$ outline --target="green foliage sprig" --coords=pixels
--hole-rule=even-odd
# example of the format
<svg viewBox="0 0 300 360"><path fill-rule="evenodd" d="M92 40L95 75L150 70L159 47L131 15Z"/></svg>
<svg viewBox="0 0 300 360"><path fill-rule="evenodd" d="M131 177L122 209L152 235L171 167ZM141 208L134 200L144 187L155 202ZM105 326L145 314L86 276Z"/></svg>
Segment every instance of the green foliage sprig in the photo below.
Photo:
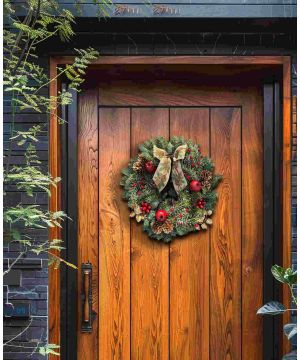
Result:
<svg viewBox="0 0 300 360"><path fill-rule="evenodd" d="M92 48L82 49L73 49L76 54L73 62L57 69L57 76L50 78L47 71L39 63L39 48L42 43L56 37L58 41L69 41L74 34L73 27L75 23L74 15L70 11L65 9L55 0L28 0L21 4L26 17L19 18L14 8L20 4L8 0L4 0L4 8L6 21L9 25L4 31L4 61L3 78L5 95L11 99L9 103L11 116L9 141L5 153L6 164L4 174L4 182L6 189L17 189L33 200L28 205L23 203L5 206L3 215L4 223L4 238L7 246L15 243L19 244L20 251L5 270L4 274L8 273L18 261L25 256L47 254L50 265L57 267L62 263L73 268L77 267L65 260L59 255L63 247L62 239L42 240L31 235L35 230L61 227L63 221L67 218L67 214L60 210L52 212L42 206L35 204L35 197L38 192L42 192L50 196L50 187L56 187L61 179L54 177L47 171L43 167L36 148L47 129L47 124L41 125L34 125L28 129L15 126L16 113L41 114L49 115L61 105L69 105L72 101L72 94L69 90L60 92L55 96L48 96L48 85L62 76L68 79L68 89L79 91L89 64L98 57L98 52ZM29 351L36 352L44 356L49 354L58 355L58 345L38 342L36 346L23 348ZM24 157L20 165L12 164L12 154L15 149L20 150ZM15 347L12 341L18 338L31 324L30 320L28 326L12 339L6 342L4 346ZM63 119L58 118L59 123L63 123ZM8 190L5 195L9 194Z"/></svg>
<svg viewBox="0 0 300 360"><path fill-rule="evenodd" d="M297 307L297 299L294 294L294 290L293 287L297 285L297 271L293 271L290 267L286 269L278 265L273 265L271 269L272 274L276 280L283 284L289 288L293 304ZM257 314L262 315L267 315L271 316L280 315L292 311L297 311L297 309L292 308L287 308L281 303L277 301L270 301L261 307L257 312ZM294 323L284 324L283 330L288 340L290 340L297 335L297 324ZM283 356L282 360L297 360L297 351L292 351L292 352Z"/></svg>

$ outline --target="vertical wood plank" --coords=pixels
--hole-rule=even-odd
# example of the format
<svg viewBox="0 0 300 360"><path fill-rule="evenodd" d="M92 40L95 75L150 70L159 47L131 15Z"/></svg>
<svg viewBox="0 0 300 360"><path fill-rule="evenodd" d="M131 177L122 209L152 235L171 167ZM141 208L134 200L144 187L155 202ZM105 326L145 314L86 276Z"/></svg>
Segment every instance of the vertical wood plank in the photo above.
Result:
<svg viewBox="0 0 300 360"><path fill-rule="evenodd" d="M242 144L242 199L243 203L242 218L242 225L243 229L242 238L242 318L243 335L242 339L243 349L242 359L247 360L250 356L258 360L263 358L263 321L262 317L256 315L257 310L263 305L263 250L264 243L263 234L263 205L264 201L263 186L263 110L262 98L256 91L250 90L245 94L243 109Z"/></svg>
<svg viewBox="0 0 300 360"><path fill-rule="evenodd" d="M291 134L291 57L284 57L283 72L283 175L282 179L283 183L283 226L283 232L282 236L283 242L283 266L286 268L292 266L291 260L291 246L292 236L291 232L292 228L292 221L291 223L292 212L291 195L292 191L291 172L292 150L291 141L292 143ZM283 303L287 308L290 307L290 296L288 287L283 287ZM288 353L291 349L291 342L287 340L286 336L283 333L283 354ZM283 316L283 324L289 323L291 317L290 312L286 312Z"/></svg>
<svg viewBox="0 0 300 360"><path fill-rule="evenodd" d="M78 276L78 358L83 360L98 359L98 321L99 317L98 304L98 121L97 106L98 102L97 97L97 89L87 90L79 95L78 100L78 257L79 261ZM93 324L93 334L81 333L80 328L82 316L82 301L81 296L82 282L80 264L89 261L93 266L93 277L92 281L93 289L93 310L98 314Z"/></svg>
<svg viewBox="0 0 300 360"><path fill-rule="evenodd" d="M49 288L48 313L49 339L49 343L60 345L60 322L61 318L60 313L60 270L53 267L49 267L49 276L48 280ZM60 131L60 126L57 117L57 106L55 97L52 104L53 108L50 115L49 134L49 144L50 148L49 159L49 171L53 178L60 177L61 175L61 154ZM61 185L59 182L57 186L50 186L51 196L49 199L49 210L53 212L61 210ZM58 80L56 80L57 72L57 62L52 57L50 60L50 78L54 80L50 82L49 89L51 95L56 96L58 89ZM49 228L49 239L52 240L61 238L61 229L58 227ZM49 360L55 360L56 356L49 354ZM59 251L52 250L53 255L59 255Z"/></svg>
<svg viewBox="0 0 300 360"><path fill-rule="evenodd" d="M232 108L212 108L211 113L211 156L215 163L217 173L223 174L223 180L218 188L219 200L216 208L213 225L211 229L211 260L210 291L210 359L241 359L241 114L240 109Z"/></svg>
<svg viewBox="0 0 300 360"><path fill-rule="evenodd" d="M142 231L142 227L132 220L131 227L131 252L132 256L131 261L131 354L132 360L164 360L169 358L169 246L151 239ZM150 138L158 136L169 137L169 116L168 109L136 108L132 110L132 117L131 134L132 156L136 154L138 150L138 145Z"/></svg>
<svg viewBox="0 0 300 360"><path fill-rule="evenodd" d="M99 109L99 239L99 269L101 276L99 287L100 305L99 336L99 360L110 360L115 359L130 360L130 222L128 214L127 204L122 200L122 190L119 186L122 168L126 167L130 154L130 109L111 109ZM96 197L93 202L98 202Z"/></svg>
<svg viewBox="0 0 300 360"><path fill-rule="evenodd" d="M184 239L175 240L170 247L170 360L188 360L192 359L205 360L209 360L209 258L210 242L209 231L205 231L197 233L190 234ZM209 108L203 108L193 109L191 108L179 108L170 110L170 136L182 136L199 144L203 154L209 156Z"/></svg>

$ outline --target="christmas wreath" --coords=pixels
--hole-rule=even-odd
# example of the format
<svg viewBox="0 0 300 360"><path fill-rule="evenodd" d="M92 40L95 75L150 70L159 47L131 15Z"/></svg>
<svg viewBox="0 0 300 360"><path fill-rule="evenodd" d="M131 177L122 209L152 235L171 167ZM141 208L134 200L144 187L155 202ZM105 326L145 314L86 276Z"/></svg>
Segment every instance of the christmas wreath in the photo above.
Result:
<svg viewBox="0 0 300 360"><path fill-rule="evenodd" d="M160 241L169 242L176 237L185 235L189 233L207 229L212 223L212 216L217 200L217 194L215 190L222 176L214 174L214 166L210 158L205 157L201 154L199 146L190 140L186 140L180 137L174 137L169 141L162 137L158 137L147 141L141 145L139 154L129 162L128 167L122 171L121 185L124 189L124 196L131 211L130 216L135 218L137 222L143 222L143 229L150 237Z"/></svg>

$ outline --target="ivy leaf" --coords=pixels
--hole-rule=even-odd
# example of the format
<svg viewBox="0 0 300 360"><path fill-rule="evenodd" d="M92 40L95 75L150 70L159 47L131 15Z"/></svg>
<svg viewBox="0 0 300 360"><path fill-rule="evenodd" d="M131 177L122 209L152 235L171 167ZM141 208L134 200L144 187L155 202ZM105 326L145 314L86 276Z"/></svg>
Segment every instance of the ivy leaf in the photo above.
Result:
<svg viewBox="0 0 300 360"><path fill-rule="evenodd" d="M262 315L276 315L284 313L286 310L286 309L282 303L276 301L272 301L270 302L269 302L260 308L257 312L257 314Z"/></svg>

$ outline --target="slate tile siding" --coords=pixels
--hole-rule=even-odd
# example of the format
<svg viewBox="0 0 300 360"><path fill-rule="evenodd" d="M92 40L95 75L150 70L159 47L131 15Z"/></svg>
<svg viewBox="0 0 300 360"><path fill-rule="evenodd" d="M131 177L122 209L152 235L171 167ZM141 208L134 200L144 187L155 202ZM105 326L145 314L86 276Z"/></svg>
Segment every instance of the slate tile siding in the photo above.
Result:
<svg viewBox="0 0 300 360"><path fill-rule="evenodd" d="M220 21L208 22L199 19L197 23L186 22L179 26L172 26L168 23L150 24L146 21L140 23L136 21L119 23L103 22L81 19L76 30L77 34L70 44L51 43L40 50L43 57L41 61L44 65L48 64L48 55L61 54L70 54L72 47L83 47L92 46L98 49L102 55L224 55L293 55L293 66L292 93L296 97L296 36L294 30L294 24L257 20L250 26L236 19L220 25ZM32 320L31 326L19 337L9 344L18 346L33 347L47 339L48 273L46 256L33 256L29 255L16 268L21 269L21 273L19 286L9 285L3 289L8 302L25 302L30 304L31 310L31 319L18 319L8 318L4 320L6 341L12 338L19 332L25 329ZM296 118L294 105L293 112L293 136L292 173L293 177L292 190L292 251L293 267L296 267L296 167ZM16 189L14 185L10 185L7 189L6 204L10 205L22 202L28 204L40 204L46 208L48 200L46 194L39 192L30 198ZM32 353L32 348L25 351L20 347L5 347L4 354L4 360L44 359L38 355ZM45 114L26 114L16 114L16 123L19 128L27 128L36 123L47 124L47 118ZM47 126L42 135L37 147L44 169L48 168L48 143ZM12 118L9 112L9 101L8 97L4 101L4 122L5 148L7 145ZM15 148L12 153L12 164L24 164L23 149ZM5 249L5 259L6 263L17 256L19 248L15 246ZM48 234L42 230L30 230L37 240L44 241Z"/></svg>
<svg viewBox="0 0 300 360"><path fill-rule="evenodd" d="M180 16L187 18L260 18L291 18L296 17L296 0L200 0L155 0L150 2L146 2L142 0L115 0L113 5L105 8L105 15L114 18L143 18L147 17L164 18L175 18ZM81 2L81 8L80 17L94 18L104 12L94 5L94 1L89 1ZM66 9L78 14L78 7L76 1L64 0L57 1ZM25 0L14 0L17 6L17 11L19 15L23 14L22 4Z"/></svg>

